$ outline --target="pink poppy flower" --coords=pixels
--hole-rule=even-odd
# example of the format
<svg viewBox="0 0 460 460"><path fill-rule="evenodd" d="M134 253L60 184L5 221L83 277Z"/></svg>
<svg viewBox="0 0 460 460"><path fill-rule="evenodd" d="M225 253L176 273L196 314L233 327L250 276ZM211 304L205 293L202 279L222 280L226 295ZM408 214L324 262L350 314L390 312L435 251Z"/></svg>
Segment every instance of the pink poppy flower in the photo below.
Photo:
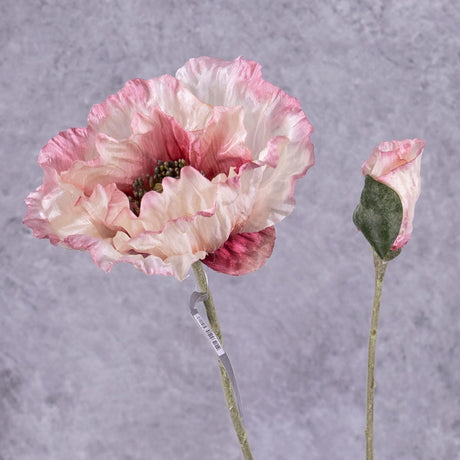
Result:
<svg viewBox="0 0 460 460"><path fill-rule="evenodd" d="M88 250L97 265L108 272L115 263L128 262L148 274L172 275L183 280L194 261L201 260L216 271L239 276L260 268L272 252L275 239L274 225L291 213L295 205L294 192L295 183L315 162L310 136L313 129L301 109L299 102L262 78L259 64L239 58L232 62L206 57L189 60L178 72L175 78L167 75L151 80L138 79L127 82L121 91L91 109L87 128L75 128L60 133L45 145L39 154L39 163L44 171L43 184L26 199L28 211L24 221L38 238L49 238L51 243L74 249Z"/></svg>
<svg viewBox="0 0 460 460"><path fill-rule="evenodd" d="M401 248L408 242L411 237L415 206L417 200L420 194L421 184L420 172L421 160L421 155L426 143L420 139L408 139L401 141L383 142L373 150L372 154L362 167L362 171L364 175L370 175L373 179L386 185L395 191L398 195L402 204L402 220L399 233L391 248L393 250L397 250Z"/></svg>

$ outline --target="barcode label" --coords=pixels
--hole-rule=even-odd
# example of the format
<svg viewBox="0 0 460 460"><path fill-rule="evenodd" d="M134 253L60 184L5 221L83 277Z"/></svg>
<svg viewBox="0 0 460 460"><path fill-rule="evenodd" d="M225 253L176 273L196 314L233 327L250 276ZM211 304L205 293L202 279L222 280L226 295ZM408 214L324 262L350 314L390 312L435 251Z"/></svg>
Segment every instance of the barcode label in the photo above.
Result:
<svg viewBox="0 0 460 460"><path fill-rule="evenodd" d="M218 338L199 313L197 307L197 303L204 302L208 298L208 294L195 291L191 294L189 308L192 316L199 327L204 333L217 355L220 362L224 368L229 378L235 394L236 401L240 415L243 417L243 413L241 407L241 401L239 391L233 370L229 357L225 352L221 343Z"/></svg>
<svg viewBox="0 0 460 460"><path fill-rule="evenodd" d="M218 356L222 356L225 352L218 338L203 319L199 313L195 313L193 317L202 330L206 335L208 339Z"/></svg>

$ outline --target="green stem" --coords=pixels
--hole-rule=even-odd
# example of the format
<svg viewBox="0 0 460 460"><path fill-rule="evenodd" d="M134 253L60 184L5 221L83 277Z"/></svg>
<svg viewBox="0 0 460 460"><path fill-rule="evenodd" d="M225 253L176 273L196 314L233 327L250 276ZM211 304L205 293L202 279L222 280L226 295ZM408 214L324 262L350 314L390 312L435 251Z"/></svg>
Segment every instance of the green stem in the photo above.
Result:
<svg viewBox="0 0 460 460"><path fill-rule="evenodd" d="M375 368L375 358L377 335L379 313L384 277L388 262L383 261L374 251L375 284L375 288L370 329L369 337L368 358L367 385L366 429L366 460L374 460L374 451L373 447L374 435L373 423L374 413Z"/></svg>
<svg viewBox="0 0 460 460"><path fill-rule="evenodd" d="M223 389L226 402L237 437L238 438L244 460L253 460L253 456L249 444L246 431L243 425L230 379L224 367L219 360L219 365ZM221 332L214 303L207 281L207 278L202 263L198 261L192 265L200 292L207 294L207 298L204 303L209 324L212 329L223 345Z"/></svg>

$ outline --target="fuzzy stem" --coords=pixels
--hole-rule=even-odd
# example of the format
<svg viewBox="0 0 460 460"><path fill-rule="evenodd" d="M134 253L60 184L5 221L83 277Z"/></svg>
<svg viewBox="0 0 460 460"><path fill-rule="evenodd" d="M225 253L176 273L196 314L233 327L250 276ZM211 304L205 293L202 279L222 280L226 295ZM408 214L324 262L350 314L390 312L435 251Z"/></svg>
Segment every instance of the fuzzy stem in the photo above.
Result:
<svg viewBox="0 0 460 460"><path fill-rule="evenodd" d="M243 425L230 379L222 363L218 360L225 399L237 437L238 438L244 460L253 460L253 456L249 444L246 431ZM206 312L210 327L223 345L222 336L213 299L207 282L207 278L202 263L198 261L192 265L200 292L207 294L207 298L204 302Z"/></svg>
<svg viewBox="0 0 460 460"><path fill-rule="evenodd" d="M375 376L375 358L377 335L379 311L380 307L384 277L388 262L383 261L374 251L375 286L371 321L369 337L368 358L367 383L367 396L366 419L366 460L374 460L374 451L373 447L374 435L373 423L374 413L374 404Z"/></svg>

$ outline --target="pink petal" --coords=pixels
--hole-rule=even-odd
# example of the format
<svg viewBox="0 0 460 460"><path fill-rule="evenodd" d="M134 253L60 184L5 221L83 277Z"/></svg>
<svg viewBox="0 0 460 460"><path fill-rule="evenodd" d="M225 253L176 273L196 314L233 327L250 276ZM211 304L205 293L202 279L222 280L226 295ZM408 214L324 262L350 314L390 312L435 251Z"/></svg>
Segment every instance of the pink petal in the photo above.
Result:
<svg viewBox="0 0 460 460"><path fill-rule="evenodd" d="M362 165L362 171L364 175L370 175L378 181L378 178L387 174L403 165L415 160L422 152L426 142L420 139L408 139L401 141L383 142L375 148L367 161Z"/></svg>
<svg viewBox="0 0 460 460"><path fill-rule="evenodd" d="M109 272L115 264L125 262L131 264L148 275L158 274L167 276L168 275L174 275L178 280L182 280L186 277L193 262L204 256L203 254L192 255L190 254L174 256L164 260L158 257L152 255L132 254L123 254L117 251L108 240L102 240L86 235L72 235L65 239L64 244L68 247L75 249L89 251L92 258L96 265L105 271Z"/></svg>
<svg viewBox="0 0 460 460"><path fill-rule="evenodd" d="M77 188L69 184L58 181L55 188L44 194L41 198L40 204L44 216L49 223L52 233L44 236L52 239L53 233L61 240L70 234L77 233L88 233L96 235L97 233L93 231L94 227L88 217L77 204L84 194Z"/></svg>
<svg viewBox="0 0 460 460"><path fill-rule="evenodd" d="M42 185L33 192L29 194L25 201L27 208L27 212L25 217L23 223L33 230L33 235L38 238L49 238L51 243L55 245L61 240L53 231L44 211L41 203L43 196L43 192L44 186Z"/></svg>
<svg viewBox="0 0 460 460"><path fill-rule="evenodd" d="M245 109L244 124L248 134L246 141L247 146L252 152L253 159L257 159L259 154L266 146L269 140L276 135L285 135L296 142L303 142L308 140L313 130L305 116L297 99L291 97L279 88L262 79L260 64L239 58L233 61L224 61L219 59L207 57L200 57L189 61L176 72L176 77L203 102L216 106L224 106L228 107L241 106Z"/></svg>
<svg viewBox="0 0 460 460"><path fill-rule="evenodd" d="M147 80L150 92L150 97L148 102L149 112L150 114L153 108L158 107L167 115L174 118L178 124L188 131L193 131L203 129L207 121L212 115L212 107L208 104L201 101L178 80L172 76L166 75L159 78Z"/></svg>
<svg viewBox="0 0 460 460"><path fill-rule="evenodd" d="M27 197L28 212L26 216L25 223L33 229L36 236L42 238L49 238L54 245L60 243L71 235L86 235L103 239L108 239L112 237L118 228L112 225L108 218L113 218L113 214L119 214L123 208L129 209L129 204L126 195L117 189L116 184L111 184L105 187L98 185L90 197L86 197L80 190L69 184L59 182L54 190L45 193L40 189Z"/></svg>
<svg viewBox="0 0 460 460"><path fill-rule="evenodd" d="M138 116L133 121L133 127L135 134L134 140L137 144L142 154L151 158L154 162L150 168L152 172L157 160L167 161L170 160L174 161L182 158L186 160L187 164L194 165L191 155L191 139L189 133L172 117L166 114L158 108L152 110L149 116ZM150 171L147 165L144 171Z"/></svg>
<svg viewBox="0 0 460 460"><path fill-rule="evenodd" d="M244 228L245 232L254 232L275 224L291 213L295 205L294 192L296 181L305 174L314 163L314 150L309 138L313 129L301 109L299 102L275 86L263 80L259 64L239 58L232 62L206 57L189 60L175 75L201 100L210 104L233 107L242 106L245 111L244 123L247 133L246 144L251 151L253 160L266 164L265 171L256 200L256 205Z"/></svg>
<svg viewBox="0 0 460 460"><path fill-rule="evenodd" d="M263 170L263 176L257 191L253 209L242 231L247 232L258 231L268 225L274 225L282 220L292 212L295 206L294 191L297 180L305 175L309 168L313 165L312 146L311 150L302 144L292 144L286 137L278 136L271 141L265 152L260 156L265 159L257 162Z"/></svg>
<svg viewBox="0 0 460 460"><path fill-rule="evenodd" d="M192 164L198 169L204 171L207 177L212 178L221 173L228 174L232 167L238 170L240 166L252 160L251 151L245 146L246 132L243 122L244 118L244 110L240 107L231 108L221 107L215 107L213 115L209 120L202 133L195 142L194 151L196 158L192 159Z"/></svg>
<svg viewBox="0 0 460 460"><path fill-rule="evenodd" d="M108 97L105 102L93 106L88 117L88 125L96 132L103 133L115 139L127 139L131 134L131 119L136 112L141 112L148 113L147 102L150 95L150 89L147 81L140 79L136 79L127 82L119 92Z"/></svg>
<svg viewBox="0 0 460 460"><path fill-rule="evenodd" d="M191 167L184 167L181 171L179 180L171 178L165 178L162 183L164 192L160 193L153 191L144 195L141 202L141 208L139 219L144 225L147 230L155 232L161 232L167 223L173 221L180 219L191 219L200 214L208 217L214 214L219 191L219 185L213 183L204 177L195 169Z"/></svg>
<svg viewBox="0 0 460 460"><path fill-rule="evenodd" d="M274 227L269 227L259 232L234 234L225 242L223 246L208 256L202 261L211 268L219 272L236 276L243 275L255 271L263 266L272 253L275 243L276 235Z"/></svg>
<svg viewBox="0 0 460 460"><path fill-rule="evenodd" d="M154 107L159 108L166 114L175 118L181 126L189 130L201 129L210 115L212 110L208 105L201 102L176 79L171 76L166 75L155 79L148 80L136 79L127 82L121 91L108 97L104 103L93 106L88 118L88 125L97 132L101 132L115 139L121 140L129 138L132 134L131 121L137 113L149 115Z"/></svg>
<svg viewBox="0 0 460 460"><path fill-rule="evenodd" d="M195 254L201 251L212 252L224 243L243 215L249 212L254 194L240 194L238 189L225 184L215 183L208 180L192 167L184 167L181 171L181 178L177 180L170 178L163 179L163 193L150 192L144 195L141 204L141 210L138 220L146 230L137 234L127 231L131 236L119 250L126 252L133 251L141 253L153 254L163 258L169 257L175 254Z"/></svg>
<svg viewBox="0 0 460 460"><path fill-rule="evenodd" d="M211 182L193 168L185 167L181 170L181 179L165 178L163 193L150 192L143 196L140 215L136 222L141 223L145 230L140 232L130 229L125 214L111 223L125 229L130 238L116 238L115 245L120 252L150 254L166 259L177 254L193 254L213 252L224 244L234 230L242 226L253 205L258 179L257 167L253 176L247 175L229 183Z"/></svg>
<svg viewBox="0 0 460 460"><path fill-rule="evenodd" d="M149 149L142 135L139 138L118 140L110 137L104 134L98 134L95 141L96 149L99 154L97 159L90 161L75 161L71 168L61 174L63 180L76 186L84 190L87 195L99 184L104 186L115 182L123 191L130 192L132 189L132 184L133 180L148 173L152 173L156 164L157 159L156 157L157 151Z"/></svg>
<svg viewBox="0 0 460 460"><path fill-rule="evenodd" d="M220 59L208 57L200 57L198 58L190 59L185 65L176 72L176 78L179 80L198 97L198 99L213 106L234 106L241 105L241 98L246 99L244 94L248 89L252 80L259 80L261 75L260 71L260 67L256 62L248 61L239 58L234 61L225 61Z"/></svg>
<svg viewBox="0 0 460 460"><path fill-rule="evenodd" d="M125 140L119 141L109 137L104 134L99 134L96 139L96 147L100 157L90 161L77 161L66 171L61 174L63 180L83 190L87 195L91 194L94 188L98 185L107 185L112 183L116 183L124 190L131 190L133 179L145 174L145 168L148 167L152 171L154 162L146 155L142 154L137 144L130 140Z"/></svg>
<svg viewBox="0 0 460 460"><path fill-rule="evenodd" d="M82 128L72 128L60 133L49 141L40 151L38 162L42 168L54 169L59 173L66 170L71 166L73 162L80 160L86 160L94 157L95 153L92 148L91 143L91 137L86 129Z"/></svg>
<svg viewBox="0 0 460 460"><path fill-rule="evenodd" d="M89 161L75 161L71 168L62 174L63 180L83 189L89 195L97 184L107 185L115 182L124 192L131 193L133 180L146 174L152 174L158 160L177 160L183 157L189 165L191 161L191 140L189 134L179 125L175 119L167 115L156 106L148 116L136 112L131 122L132 135L127 139L118 140L100 132L95 139L95 148L99 155L97 159Z"/></svg>
<svg viewBox="0 0 460 460"><path fill-rule="evenodd" d="M392 250L398 249L402 247L408 242L411 237L413 228L413 222L415 211L415 204L420 194L421 188L420 172L421 164L421 156L420 156L392 171L386 175L381 176L379 180L387 185L397 192L401 199L403 210L403 217L398 236L393 244Z"/></svg>

